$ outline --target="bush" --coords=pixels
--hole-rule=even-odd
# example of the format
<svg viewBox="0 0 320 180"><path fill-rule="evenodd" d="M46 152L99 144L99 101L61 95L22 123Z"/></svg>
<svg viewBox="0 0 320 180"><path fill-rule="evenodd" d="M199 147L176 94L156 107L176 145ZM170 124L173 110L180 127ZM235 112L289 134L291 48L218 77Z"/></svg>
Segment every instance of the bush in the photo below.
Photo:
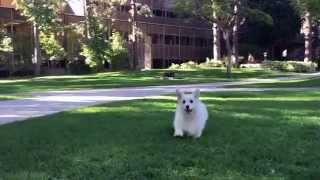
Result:
<svg viewBox="0 0 320 180"><path fill-rule="evenodd" d="M47 33L41 32L40 35L40 41L41 47L44 51L45 52L44 55L48 60L59 60L64 58L66 54L64 48L61 46L53 33Z"/></svg>
<svg viewBox="0 0 320 180"><path fill-rule="evenodd" d="M31 76L35 75L35 73L34 68L22 67L24 68L21 68L12 73L12 76Z"/></svg>
<svg viewBox="0 0 320 180"><path fill-rule="evenodd" d="M128 69L129 67L129 62L127 44L126 42L120 34L119 32L114 32L113 34L112 32L111 42L111 46L109 51L108 52L108 57L111 64L112 69L116 70L123 69Z"/></svg>
<svg viewBox="0 0 320 180"><path fill-rule="evenodd" d="M108 40L106 40L105 31L106 33L106 25L101 17L94 16L90 16L92 17L89 17L89 32L90 36L89 36L88 40L86 40L82 46L82 51L80 54L85 57L86 57L85 62L92 68L98 72L103 71L104 69L104 65L108 60L108 52L110 48L110 44Z"/></svg>
<svg viewBox="0 0 320 180"><path fill-rule="evenodd" d="M206 62L204 63L199 64L199 67L203 69L210 68L208 69L212 68L223 67L224 65L224 63L222 61L218 60L211 59L207 58Z"/></svg>
<svg viewBox="0 0 320 180"><path fill-rule="evenodd" d="M10 76L10 74L9 70L5 69L0 69L0 78L5 78Z"/></svg>
<svg viewBox="0 0 320 180"><path fill-rule="evenodd" d="M223 67L224 65L224 63L222 61L218 60L214 60L207 58L206 62L200 64L196 63L193 61L189 61L185 63L180 64L174 64L174 63L168 68L171 69L210 69L219 67Z"/></svg>
<svg viewBox="0 0 320 180"><path fill-rule="evenodd" d="M89 65L87 65L84 61L78 60L77 61L73 61L69 63L69 70L70 74L80 75L84 74L88 74L91 73L91 69Z"/></svg>
<svg viewBox="0 0 320 180"><path fill-rule="evenodd" d="M315 72L317 68L317 66L315 63L309 62L308 63L299 61L267 61L269 62L264 62L263 65L264 68L268 68L272 70L275 70L287 72L295 72L300 73Z"/></svg>
<svg viewBox="0 0 320 180"><path fill-rule="evenodd" d="M180 65L180 69L195 69L199 68L197 63L196 63L193 61L187 61L189 62L183 63Z"/></svg>

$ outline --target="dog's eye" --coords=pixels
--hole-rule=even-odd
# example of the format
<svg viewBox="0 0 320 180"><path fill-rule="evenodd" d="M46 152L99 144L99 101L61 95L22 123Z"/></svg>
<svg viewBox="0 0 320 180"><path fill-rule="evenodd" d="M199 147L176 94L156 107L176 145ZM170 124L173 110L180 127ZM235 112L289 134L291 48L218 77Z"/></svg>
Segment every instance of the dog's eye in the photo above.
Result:
<svg viewBox="0 0 320 180"><path fill-rule="evenodd" d="M183 104L187 103L185 102L187 101L183 100Z"/></svg>
<svg viewBox="0 0 320 180"><path fill-rule="evenodd" d="M193 103L193 100L190 100L190 103Z"/></svg>

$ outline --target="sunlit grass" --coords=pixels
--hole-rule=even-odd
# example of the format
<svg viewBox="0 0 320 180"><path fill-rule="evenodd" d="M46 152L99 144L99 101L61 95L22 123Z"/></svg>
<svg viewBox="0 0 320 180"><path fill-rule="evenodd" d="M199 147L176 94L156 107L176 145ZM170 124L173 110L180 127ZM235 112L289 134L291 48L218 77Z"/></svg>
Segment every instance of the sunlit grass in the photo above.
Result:
<svg viewBox="0 0 320 180"><path fill-rule="evenodd" d="M199 83L211 83L225 81L236 80L246 78L267 78L281 76L286 76L289 74L284 74L272 71L257 70L249 69L235 69L233 72L233 79L227 79L225 73L225 69L213 69L211 70L186 70L176 71L176 78L173 80L166 80L162 78L163 74L166 70L159 70L132 72L109 72L97 74L78 76L53 76L24 79L0 80L0 95L21 94L35 93L39 92L68 90L89 89L110 88L129 87L149 86L160 85L192 84Z"/></svg>
<svg viewBox="0 0 320 180"><path fill-rule="evenodd" d="M0 95L0 101L11 100L17 100L22 99L28 97L26 96L21 96L7 95Z"/></svg>
<svg viewBox="0 0 320 180"><path fill-rule="evenodd" d="M175 96L161 96L146 100L115 103L86 108L0 127L0 179L31 179L35 180L58 179L202 179L301 179L320 179L320 156L319 152L320 146L320 93L315 91L306 92L262 92L204 93L201 97L208 106L210 117L203 137L198 140L188 138L178 139L172 137L172 122L176 101Z"/></svg>
<svg viewBox="0 0 320 180"><path fill-rule="evenodd" d="M251 84L247 85L233 86L234 87L253 88L304 88L309 87L320 88L320 78L312 78L314 79L299 80L295 80L287 81L272 83L265 83Z"/></svg>

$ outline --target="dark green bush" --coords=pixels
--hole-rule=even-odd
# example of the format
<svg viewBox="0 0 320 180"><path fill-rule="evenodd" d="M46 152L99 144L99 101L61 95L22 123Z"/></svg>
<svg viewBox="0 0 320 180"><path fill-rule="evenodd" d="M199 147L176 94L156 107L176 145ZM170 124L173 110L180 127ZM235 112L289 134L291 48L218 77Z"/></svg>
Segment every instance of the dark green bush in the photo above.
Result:
<svg viewBox="0 0 320 180"><path fill-rule="evenodd" d="M88 65L83 61L79 60L77 61L73 61L70 63L69 64L69 70L70 74L80 75L84 74L88 74L91 73L91 69L89 65Z"/></svg>
<svg viewBox="0 0 320 180"><path fill-rule="evenodd" d="M263 65L264 68L268 68L272 70L275 70L287 72L295 72L300 73L315 72L317 68L317 65L314 63L310 62L292 61L266 61L268 62L264 62Z"/></svg>

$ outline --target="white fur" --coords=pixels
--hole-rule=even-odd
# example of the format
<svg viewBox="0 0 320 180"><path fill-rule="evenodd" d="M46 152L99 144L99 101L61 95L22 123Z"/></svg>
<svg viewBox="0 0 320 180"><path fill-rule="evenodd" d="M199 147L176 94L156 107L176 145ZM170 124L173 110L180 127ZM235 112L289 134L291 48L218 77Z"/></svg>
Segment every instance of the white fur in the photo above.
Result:
<svg viewBox="0 0 320 180"><path fill-rule="evenodd" d="M173 125L174 125L174 136L183 137L181 136L188 135L197 138L201 137L203 131L205 127L207 119L208 119L208 114L206 105L199 99L200 93L201 92L197 89L198 90L188 91L183 91L178 89L177 91L177 95L178 99L176 110L175 117ZM188 109L192 111L188 113ZM189 106L189 108L186 107Z"/></svg>

